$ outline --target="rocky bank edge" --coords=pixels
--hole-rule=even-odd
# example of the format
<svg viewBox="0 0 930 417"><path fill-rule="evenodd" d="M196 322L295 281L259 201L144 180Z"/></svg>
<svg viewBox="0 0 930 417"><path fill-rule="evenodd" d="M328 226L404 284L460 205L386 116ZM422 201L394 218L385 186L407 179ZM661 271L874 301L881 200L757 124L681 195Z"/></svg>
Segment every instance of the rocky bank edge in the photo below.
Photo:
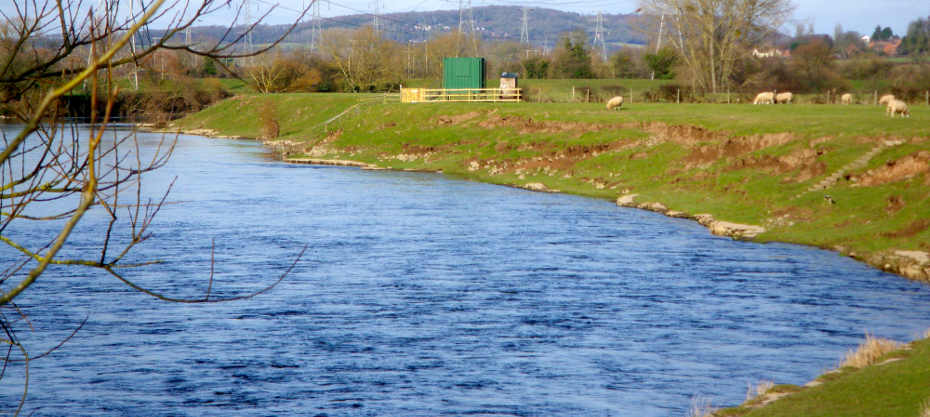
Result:
<svg viewBox="0 0 930 417"><path fill-rule="evenodd" d="M767 230L761 226L735 223L716 219L709 213L692 214L670 209L660 202L636 202L637 194L626 194L617 198L616 202L618 206L648 210L676 218L691 219L708 228L712 234L740 240L752 240ZM887 272L896 274L918 281L930 282L930 253L920 251L888 250L862 256L852 253L844 253L844 248L830 248L831 249ZM282 160L288 163L347 166L370 170L385 170L389 168L358 161L322 158L287 158L283 152L279 152L282 145L276 142L262 140L262 143L282 155ZM255 138L223 135L213 129L184 129L173 125L160 129L148 124L137 124L138 129L164 133L186 134L225 139L244 139L261 140ZM521 185L511 185L515 187L537 192L560 193L559 189L549 189L543 184L534 182ZM425 170L404 170L408 171L441 172Z"/></svg>
<svg viewBox="0 0 930 417"><path fill-rule="evenodd" d="M616 205L647 210L663 214L670 217L690 219L695 220L709 229L712 234L742 240L751 240L767 230L762 226L742 224L717 220L710 214L690 214L679 211L671 210L661 203L657 202L647 202L639 203L635 201L637 194L626 194L616 199ZM889 250L870 255L864 258L852 257L888 272L898 274L911 279L930 282L930 253L919 251ZM835 249L841 252L840 247Z"/></svg>

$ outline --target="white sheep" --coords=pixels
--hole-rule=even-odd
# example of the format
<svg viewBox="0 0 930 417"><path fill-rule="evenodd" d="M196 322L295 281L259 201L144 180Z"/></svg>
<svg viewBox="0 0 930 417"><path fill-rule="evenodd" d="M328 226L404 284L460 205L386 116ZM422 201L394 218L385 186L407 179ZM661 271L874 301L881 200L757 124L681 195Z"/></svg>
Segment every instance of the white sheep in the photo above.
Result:
<svg viewBox="0 0 930 417"><path fill-rule="evenodd" d="M775 103L778 104L790 104L793 98L793 94L790 92L784 92L782 93L778 93L775 97Z"/></svg>
<svg viewBox="0 0 930 417"><path fill-rule="evenodd" d="M611 110L615 108L619 110L623 103L623 97L621 96L616 96L607 101L606 106L607 110Z"/></svg>
<svg viewBox="0 0 930 417"><path fill-rule="evenodd" d="M886 94L881 97L878 101L879 105L886 105L886 106L895 100L895 96L891 94Z"/></svg>
<svg viewBox="0 0 930 417"><path fill-rule="evenodd" d="M853 100L853 97L851 93L846 93L841 96L841 103L844 105L848 105L852 104Z"/></svg>
<svg viewBox="0 0 930 417"><path fill-rule="evenodd" d="M754 104L774 104L774 96L775 96L774 92L762 92L757 95L753 103Z"/></svg>
<svg viewBox="0 0 930 417"><path fill-rule="evenodd" d="M894 118L896 114L901 114L902 117L910 117L910 113L907 104L903 101L894 99L890 102L887 107L886 112L890 117Z"/></svg>

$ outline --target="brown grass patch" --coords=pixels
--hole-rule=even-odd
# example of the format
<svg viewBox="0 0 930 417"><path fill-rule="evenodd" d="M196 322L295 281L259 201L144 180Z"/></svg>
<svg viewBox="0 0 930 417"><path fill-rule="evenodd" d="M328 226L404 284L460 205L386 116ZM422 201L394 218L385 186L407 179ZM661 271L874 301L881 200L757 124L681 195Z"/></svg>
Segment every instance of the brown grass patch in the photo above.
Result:
<svg viewBox="0 0 930 417"><path fill-rule="evenodd" d="M522 169L526 171L542 170L550 172L568 170L574 167L576 163L582 160L594 157L601 154L615 149L620 146L618 141L614 143L609 143L589 145L572 145L560 150L554 150L547 152L543 155L531 158L525 158L514 162L513 169ZM539 142L534 142L522 145L516 148L522 150L540 150L543 148L552 148L552 144L546 144ZM505 148L513 149L512 144Z"/></svg>
<svg viewBox="0 0 930 417"><path fill-rule="evenodd" d="M794 177L786 179L786 181L804 182L824 174L826 171L826 165L817 159L824 152L807 148L803 148L795 151L787 155L776 157L768 155L743 157L738 159L731 164L729 168L734 170L750 168L760 170L775 175L780 175L795 171L798 171Z"/></svg>
<svg viewBox="0 0 930 417"><path fill-rule="evenodd" d="M892 195L887 200L886 212L889 214L893 214L901 210L905 205L904 200L900 196Z"/></svg>
<svg viewBox="0 0 930 417"><path fill-rule="evenodd" d="M498 116L494 115L481 121L478 126L488 129L507 128L515 130L520 134L571 134L575 137L579 137L585 133L599 131L612 128L612 126L579 122L543 121L537 121L530 118L526 118L515 116Z"/></svg>
<svg viewBox="0 0 930 417"><path fill-rule="evenodd" d="M930 227L930 219L918 219L901 229L891 232L882 233L882 237L893 238L903 238L915 236Z"/></svg>
<svg viewBox="0 0 930 417"><path fill-rule="evenodd" d="M758 135L736 138L727 138L717 143L695 146L685 160L690 167L705 166L721 159L743 156L766 148L783 145L795 139L789 133ZM771 156L765 156L753 158L744 158L737 160L731 168L738 169L749 167L760 168L768 168L782 173L795 170L801 165L816 166L812 161L824 152L805 148L786 156L776 158ZM690 146L688 141L678 143Z"/></svg>
<svg viewBox="0 0 930 417"><path fill-rule="evenodd" d="M888 339L874 337L870 334L866 333L866 340L860 344L856 350L850 350L846 355L843 361L841 362L840 367L847 367L862 368L873 364L877 362L879 358L891 352L900 349L902 344Z"/></svg>
<svg viewBox="0 0 930 417"><path fill-rule="evenodd" d="M442 115L437 117L437 124L442 125L458 125L473 119L481 115L481 113L476 111L471 112L457 115Z"/></svg>
<svg viewBox="0 0 930 417"><path fill-rule="evenodd" d="M700 127L687 125L670 125L658 122L643 122L637 126L633 126L650 133L651 141L658 142L670 142L689 147L695 146L701 143L708 142L718 141L729 138L727 134L718 132L712 132L706 129Z"/></svg>
<svg viewBox="0 0 930 417"><path fill-rule="evenodd" d="M403 153L410 154L424 154L431 153L437 151L437 148L433 146L424 146L415 144L407 143L402 144L403 149Z"/></svg>
<svg viewBox="0 0 930 417"><path fill-rule="evenodd" d="M861 175L858 179L858 183L863 186L876 186L909 179L925 173L930 172L930 151L921 151L897 160L888 162L883 166L871 170Z"/></svg>

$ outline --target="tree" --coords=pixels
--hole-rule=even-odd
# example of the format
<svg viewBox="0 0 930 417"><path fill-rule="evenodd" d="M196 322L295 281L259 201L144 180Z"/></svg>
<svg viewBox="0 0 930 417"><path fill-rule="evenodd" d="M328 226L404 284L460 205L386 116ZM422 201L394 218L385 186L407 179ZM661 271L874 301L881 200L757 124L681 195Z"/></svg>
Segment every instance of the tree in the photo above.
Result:
<svg viewBox="0 0 930 417"><path fill-rule="evenodd" d="M907 33L902 40L899 50L902 54L909 55L915 55L924 54L930 51L930 19L919 18L915 21L911 22L908 27Z"/></svg>
<svg viewBox="0 0 930 417"><path fill-rule="evenodd" d="M438 78L442 76L443 70L442 63L444 58L449 57L472 56L479 56L478 52L484 49L484 46L475 34L469 35L465 34L454 29L452 32L438 35L433 37L426 42L423 48L423 60L426 67L425 75L429 77Z"/></svg>
<svg viewBox="0 0 930 417"><path fill-rule="evenodd" d="M821 91L828 88L838 87L838 77L834 69L834 55L831 48L825 41L815 40L798 46L793 53L789 65L791 72L800 84L799 88L804 91Z"/></svg>
<svg viewBox="0 0 930 417"><path fill-rule="evenodd" d="M521 61L521 64L524 70L525 77L531 79L545 79L549 74L550 62L546 57L540 56L531 56Z"/></svg>
<svg viewBox="0 0 930 417"><path fill-rule="evenodd" d="M833 44L834 51L838 57L846 59L856 55L866 50L866 46L862 39L861 35L857 32L853 31L844 31L843 26L839 24L837 24L834 31Z"/></svg>
<svg viewBox="0 0 930 417"><path fill-rule="evenodd" d="M678 60L677 54L672 48L664 47L659 50L656 54L646 54L644 57L648 67L655 73L655 77L659 79L673 79L675 76L673 69Z"/></svg>
<svg viewBox="0 0 930 417"><path fill-rule="evenodd" d="M150 238L152 222L167 195L168 189L160 201L144 201L132 190L140 188L143 175L164 165L174 149L172 142L166 141L157 155L145 160L139 158L132 133L109 141L103 136L111 117L117 91L115 75L129 73L137 64L160 53L182 52L223 62L227 59L249 57L274 47L278 41L256 51L243 51L238 45L259 23L237 28L238 14L230 25L224 39L204 44L184 43L177 35L196 22L222 10L229 4L208 0L198 2L147 0L133 2L140 8L128 11L117 2L103 2L100 10L79 1L39 0L15 8L15 14L2 15L0 38L0 100L24 126L14 137L3 134L4 145L0 158L0 240L21 256L0 272L0 308L9 310L0 317L5 336L0 341L9 347L2 367L19 362L28 368L31 357L15 335L29 326L14 317L19 313L14 301L45 274L50 265L95 269L136 290L161 300L190 303L211 302L250 297L271 289L276 282L255 293L221 300L211 293L212 282L202 298L184 299L154 292L130 280L129 272L153 262L126 263L133 248ZM73 231L91 210L99 211L110 219L108 229L99 231L99 250L87 253L70 253L66 259L61 254ZM89 133L82 134L64 119L62 98L85 85L91 97ZM48 230L48 234L19 241L13 231L31 227L35 230ZM149 27L160 27L161 36L155 41ZM22 358L12 358L12 352L21 353Z"/></svg>
<svg viewBox="0 0 930 417"><path fill-rule="evenodd" d="M586 34L580 31L576 31L562 37L559 48L555 51L551 67L553 74L556 78L594 78L594 73L592 68L590 52L586 45Z"/></svg>
<svg viewBox="0 0 930 417"><path fill-rule="evenodd" d="M668 36L688 72L684 75L689 78L693 86L716 92L727 82L739 55L764 41L768 35L776 30L792 12L793 7L789 0L639 0L645 16L664 17L669 30Z"/></svg>
<svg viewBox="0 0 930 417"><path fill-rule="evenodd" d="M324 54L334 62L342 74L347 86L354 91L365 89L372 89L377 83L390 81L395 82L401 79L401 71L403 67L401 59L402 55L400 47L396 42L383 38L380 33L369 26L365 26L356 30L350 31L336 29L325 32L321 48Z"/></svg>
<svg viewBox="0 0 930 417"><path fill-rule="evenodd" d="M887 41L893 39L894 35L893 30L889 27L882 28L880 25L877 25L872 35L871 39L874 41Z"/></svg>

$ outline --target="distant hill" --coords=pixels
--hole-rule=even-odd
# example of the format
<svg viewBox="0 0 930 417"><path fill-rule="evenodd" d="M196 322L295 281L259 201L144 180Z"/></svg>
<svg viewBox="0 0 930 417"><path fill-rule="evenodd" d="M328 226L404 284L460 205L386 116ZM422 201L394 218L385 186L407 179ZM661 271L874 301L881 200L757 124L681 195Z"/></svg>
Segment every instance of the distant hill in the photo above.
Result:
<svg viewBox="0 0 930 417"><path fill-rule="evenodd" d="M380 22L384 36L402 43L421 42L435 35L449 32L459 27L459 10L438 10L440 11L392 13L380 16ZM581 29L589 34L589 42L594 36L596 16L542 8L533 8L528 10L528 22L530 43L538 47L553 48L563 33ZM487 6L473 8L476 29L485 41L520 41L523 11L521 6ZM605 39L609 50L614 50L625 44L644 44L647 37L633 29L630 23L635 19L636 15L604 14ZM372 23L372 16L368 14L357 14L322 19L322 29L339 28L358 28ZM287 25L260 25L253 36L253 43L260 44L268 42L281 35L286 29ZM205 26L192 28L193 39L217 39L223 35L225 28L216 26ZM287 43L309 43L312 25L308 22L300 25L287 39Z"/></svg>

